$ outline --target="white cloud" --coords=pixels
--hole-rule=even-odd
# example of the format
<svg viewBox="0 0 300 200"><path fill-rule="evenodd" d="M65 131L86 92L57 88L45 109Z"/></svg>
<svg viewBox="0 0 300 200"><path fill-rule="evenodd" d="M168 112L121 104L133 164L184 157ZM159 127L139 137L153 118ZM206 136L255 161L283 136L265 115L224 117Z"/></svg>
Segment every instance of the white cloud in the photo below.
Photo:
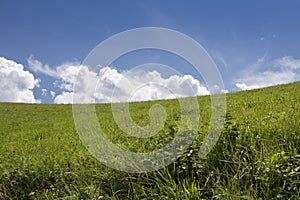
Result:
<svg viewBox="0 0 300 200"><path fill-rule="evenodd" d="M94 98L97 93L95 93L95 88L97 84L98 80L98 77L96 73L89 70L87 66L77 65L79 66L71 66L63 65L58 67L57 68L57 72L58 70L61 79L61 83L56 85L63 90L62 94L59 95L55 97L54 102L56 103L92 103L94 102L89 99L94 99ZM77 100L76 102L73 101L73 94ZM74 89L76 83L76 90L74 93ZM75 95L76 92L76 97Z"/></svg>
<svg viewBox="0 0 300 200"><path fill-rule="evenodd" d="M291 71L280 71L278 72L266 71L264 72L251 74L250 76L239 79L235 85L236 85L236 87L242 90L248 90L260 88L279 84L283 84L295 81L295 74Z"/></svg>
<svg viewBox="0 0 300 200"><path fill-rule="evenodd" d="M167 78L163 78L159 72L155 71L149 71L151 72L137 73L131 73L121 74L117 73L116 75L123 75L123 77L119 83L115 83L116 88L115 91L116 97L113 98L113 101L128 101L128 97L130 97L130 101L141 101L145 100L166 99L182 97L201 95L206 95L210 93L204 86L200 85L199 81L195 79L190 75L182 75L184 76L174 75L170 76Z"/></svg>
<svg viewBox="0 0 300 200"><path fill-rule="evenodd" d="M53 100L56 94L54 91L50 91L50 94L52 98Z"/></svg>
<svg viewBox="0 0 300 200"><path fill-rule="evenodd" d="M164 78L158 71L136 71L118 72L117 70L110 67L104 67L100 68L98 73L91 71L88 67L74 63L69 63L59 66L54 69L50 69L47 65L43 66L42 63L36 60L35 61L32 56L27 60L33 70L58 78L54 83L54 85L62 90L62 93L57 95L54 92L50 93L54 99L54 103L77 103L112 102L135 101L139 101L161 99L167 99L171 98L210 94L206 87L202 86L198 80L193 78L191 75L175 75Z"/></svg>
<svg viewBox="0 0 300 200"><path fill-rule="evenodd" d="M244 74L239 78L235 81L235 86L240 89L243 90L257 89L258 88L270 86L275 85L288 83L300 80L300 75L298 71L300 68L300 60L294 59L293 57L287 56L276 60L272 62L273 66L268 70L261 72L250 71L249 73L244 72ZM257 62L260 64L265 64L267 65L269 63L265 63L265 59L263 59Z"/></svg>
<svg viewBox="0 0 300 200"><path fill-rule="evenodd" d="M62 90L60 94L50 91L50 93L55 103L77 103L112 102L135 101L139 101L161 99L166 99L199 95L207 95L211 93L201 84L198 80L193 78L191 75L176 75L165 77L157 71L128 71L120 72L110 67L100 67L98 72L91 71L87 66L84 66L77 63L66 63L60 66L51 69L48 65L44 65L39 61L30 56L28 59L28 65L35 73L42 73L55 78L54 86ZM226 90L219 92L227 92Z"/></svg>
<svg viewBox="0 0 300 200"><path fill-rule="evenodd" d="M290 56L286 56L279 59L275 60L275 65L283 68L287 68L292 70L296 70L300 69L300 59L296 59Z"/></svg>
<svg viewBox="0 0 300 200"><path fill-rule="evenodd" d="M34 59L33 55L30 55L30 56L27 60L29 68L34 72L37 73L41 73L54 77L59 77L59 76L56 71L56 70L51 69L47 64L45 65L44 65L39 61L35 59Z"/></svg>
<svg viewBox="0 0 300 200"><path fill-rule="evenodd" d="M57 73L61 78L60 82L56 82L56 86L62 89L62 93L55 97L54 102L57 103L77 103L112 102L135 101L139 101L161 99L167 99L181 97L200 95L206 95L210 93L205 87L201 85L199 81L195 79L190 75L185 75L181 76L177 75L173 75L166 78L163 78L159 72L155 71L150 71L118 72L117 70L110 67L104 67L100 68L98 73L89 70L87 66L78 65L76 66L71 66L64 65L56 68Z"/></svg>
<svg viewBox="0 0 300 200"><path fill-rule="evenodd" d="M7 59L3 57L0 57L0 102L16 102L37 103L40 101L35 99L32 89L38 86L39 80L35 79L33 75L29 72L24 70L23 65Z"/></svg>
<svg viewBox="0 0 300 200"><path fill-rule="evenodd" d="M64 92L63 90L62 94L59 95L55 98L54 103L63 104L69 104L73 103L73 92Z"/></svg>
<svg viewBox="0 0 300 200"><path fill-rule="evenodd" d="M44 88L40 91L42 92L42 96L46 96L48 92L46 88L45 90Z"/></svg>
<svg viewBox="0 0 300 200"><path fill-rule="evenodd" d="M223 89L222 88L221 93L225 94L230 92L229 91L225 89Z"/></svg>
<svg viewBox="0 0 300 200"><path fill-rule="evenodd" d="M217 85L215 85L211 87L209 91L210 91L211 94L222 94L230 92L229 91L225 89L224 89L221 87Z"/></svg>

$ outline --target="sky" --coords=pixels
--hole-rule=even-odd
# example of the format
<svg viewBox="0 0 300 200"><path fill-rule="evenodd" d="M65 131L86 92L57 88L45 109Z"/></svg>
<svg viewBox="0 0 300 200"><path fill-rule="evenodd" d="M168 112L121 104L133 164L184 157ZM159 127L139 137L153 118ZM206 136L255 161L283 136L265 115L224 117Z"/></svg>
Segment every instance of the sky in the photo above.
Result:
<svg viewBox="0 0 300 200"><path fill-rule="evenodd" d="M98 44L114 35L134 28L151 27L158 27L170 29L183 33L198 42L210 56L218 68L225 87L219 92L229 92L252 89L292 82L300 80L300 1L295 0L287 1L268 0L262 1L180 1L160 0L127 1L105 0L77 1L63 0L46 1L30 0L26 1L0 0L0 102L53 103L74 103L73 95L79 95L80 103L91 102L110 102L114 99L136 101L170 98L195 95L206 95L212 93L208 88L203 78L190 63L170 53L157 50L143 50L127 54L121 57L109 66L100 66L97 72L90 70L83 62L88 55ZM144 63L161 63L153 71L149 70L142 73L127 73L135 67ZM167 73L159 70L164 64L177 72ZM76 83L80 92L76 93L74 87Z"/></svg>

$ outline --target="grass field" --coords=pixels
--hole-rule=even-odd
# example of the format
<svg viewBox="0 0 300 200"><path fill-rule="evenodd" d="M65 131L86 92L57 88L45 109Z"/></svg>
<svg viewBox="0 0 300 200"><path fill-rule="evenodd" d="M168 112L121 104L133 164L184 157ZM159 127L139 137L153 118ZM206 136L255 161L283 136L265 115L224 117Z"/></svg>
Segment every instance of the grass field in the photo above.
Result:
<svg viewBox="0 0 300 200"><path fill-rule="evenodd" d="M200 159L197 153L201 146L201 142L209 126L210 112L210 96L198 97L201 117L197 137L186 153L175 162L166 167L155 172L132 174L109 168L94 159L82 144L75 128L71 105L49 105L0 103L0 199L300 199L300 82L289 84L254 90L227 94L227 110L224 127L221 136L211 152L205 159ZM164 128L156 135L150 138L143 139L129 138L118 128L113 119L110 104L98 104L96 108L100 125L111 141L118 143L124 148L135 152L154 150L163 146L170 141L178 129L180 112L177 100L131 103L130 108L134 121L141 126L149 123L148 109L155 103L159 103L165 107L168 114Z"/></svg>

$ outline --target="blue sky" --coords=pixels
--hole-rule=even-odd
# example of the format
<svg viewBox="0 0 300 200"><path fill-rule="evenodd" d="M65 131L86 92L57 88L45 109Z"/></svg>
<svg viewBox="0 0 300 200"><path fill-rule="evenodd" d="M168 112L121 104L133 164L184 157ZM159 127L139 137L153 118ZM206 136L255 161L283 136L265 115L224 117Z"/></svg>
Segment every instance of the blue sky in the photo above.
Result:
<svg viewBox="0 0 300 200"><path fill-rule="evenodd" d="M35 0L23 1L6 1L0 0L0 7L0 57L4 58L2 65L8 60L23 65L25 71L29 71L39 83L29 87L33 92L34 98L43 103L52 103L55 97L67 89L64 84L57 87L59 83L68 81L59 75L51 76L45 70L36 70L35 65L29 65L29 57L34 64L40 63L43 69L47 65L49 69L55 71L58 66L64 66L68 63L74 65L81 63L88 54L97 44L115 34L130 29L142 27L162 27L172 29L183 33L193 38L203 46L216 63L224 81L225 87L228 91L235 91L243 89L249 89L299 80L300 58L300 27L299 23L300 15L300 1L163 1L39 1ZM190 74L195 78L200 79L199 75L180 61L168 62L169 56L151 57L146 53L136 56L137 63L145 61L153 61L165 63L181 69L179 73ZM123 70L132 64L124 61L119 63ZM7 98L1 101L15 101ZM11 80L3 78L2 82ZM52 97L50 91L55 92ZM41 94L44 88L44 95Z"/></svg>

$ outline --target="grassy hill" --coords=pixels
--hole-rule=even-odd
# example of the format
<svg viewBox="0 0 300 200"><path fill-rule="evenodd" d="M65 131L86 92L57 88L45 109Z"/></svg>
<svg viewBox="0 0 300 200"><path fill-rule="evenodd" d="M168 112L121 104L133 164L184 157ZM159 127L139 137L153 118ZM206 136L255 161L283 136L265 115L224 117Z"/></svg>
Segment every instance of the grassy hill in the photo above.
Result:
<svg viewBox="0 0 300 200"><path fill-rule="evenodd" d="M206 159L200 159L197 153L201 145L201 142L209 126L210 110L210 96L198 97L201 118L197 138L186 153L174 163L156 172L135 174L126 173L109 168L103 165L90 155L79 139L74 123L71 105L48 105L0 103L0 199L300 199L300 82L290 84L276 86L255 90L227 94L227 110L224 127L220 138ZM137 124L144 125L149 123L148 109L155 103L159 103L165 107L168 115L165 125L158 135L151 138L142 139L128 138L117 126L114 121L109 104L96 105L99 122L104 131L113 142L118 143L124 148L133 151L146 151L156 149L168 143L178 129L180 112L177 100L130 103L131 116Z"/></svg>

